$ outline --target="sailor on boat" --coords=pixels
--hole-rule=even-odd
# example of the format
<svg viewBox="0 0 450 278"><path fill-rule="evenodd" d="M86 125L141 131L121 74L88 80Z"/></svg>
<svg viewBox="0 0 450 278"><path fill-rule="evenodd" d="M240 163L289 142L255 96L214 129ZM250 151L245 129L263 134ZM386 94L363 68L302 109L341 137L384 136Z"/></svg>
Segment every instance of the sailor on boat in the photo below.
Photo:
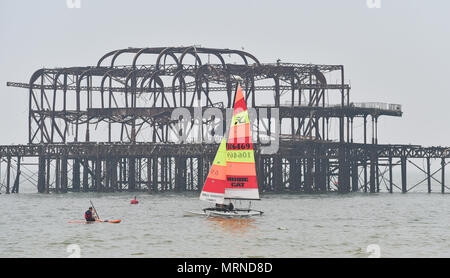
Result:
<svg viewBox="0 0 450 278"><path fill-rule="evenodd" d="M232 211L234 209L234 205L230 202L229 205L216 203L215 208L211 208L210 210L225 211Z"/></svg>
<svg viewBox="0 0 450 278"><path fill-rule="evenodd" d="M234 209L234 205L230 202L228 206L227 207L228 210L231 211Z"/></svg>
<svg viewBox="0 0 450 278"><path fill-rule="evenodd" d="M216 203L215 208L215 210L224 211L225 211L226 207L226 206L227 205L223 204Z"/></svg>

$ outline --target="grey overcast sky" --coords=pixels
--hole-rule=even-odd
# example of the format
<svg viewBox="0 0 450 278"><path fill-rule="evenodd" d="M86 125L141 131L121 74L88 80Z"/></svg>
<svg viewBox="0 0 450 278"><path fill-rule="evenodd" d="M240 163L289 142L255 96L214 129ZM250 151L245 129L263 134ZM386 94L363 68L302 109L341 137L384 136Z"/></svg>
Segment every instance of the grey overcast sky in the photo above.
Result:
<svg viewBox="0 0 450 278"><path fill-rule="evenodd" d="M381 0L381 8L368 8L366 0L259 1L255 0L199 1L155 1L81 0L81 8L68 8L65 0L26 1L22 0L0 0L0 144L27 144L27 89L5 87L7 81L27 82L34 71L42 67L54 67L94 65L100 56L111 50L129 47L200 45L207 47L244 49L258 57L261 62L274 62L278 58L287 62L334 64L344 64L346 80L351 82L352 89L351 93L353 102L376 101L403 104L403 118L381 118L379 126L379 143L407 143L429 145L450 145L449 113L450 95L450 84L448 80L450 59L450 1Z"/></svg>

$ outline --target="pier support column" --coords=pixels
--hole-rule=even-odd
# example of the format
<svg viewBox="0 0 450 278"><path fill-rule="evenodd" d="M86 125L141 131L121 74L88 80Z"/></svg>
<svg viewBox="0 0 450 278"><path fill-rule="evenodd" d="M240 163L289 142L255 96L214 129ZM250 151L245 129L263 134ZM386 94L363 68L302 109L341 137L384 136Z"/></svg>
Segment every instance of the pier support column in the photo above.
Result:
<svg viewBox="0 0 450 278"><path fill-rule="evenodd" d="M175 191L179 192L181 191L185 191L186 189L186 158L184 157L175 157Z"/></svg>
<svg viewBox="0 0 450 278"><path fill-rule="evenodd" d="M358 164L358 159L357 161L356 157L352 163L351 176L352 174L352 192L356 192L359 191L359 187Z"/></svg>
<svg viewBox="0 0 450 278"><path fill-rule="evenodd" d="M444 194L445 192L445 158L442 158L441 161L441 193Z"/></svg>
<svg viewBox="0 0 450 278"><path fill-rule="evenodd" d="M128 191L133 192L131 191L135 191L136 187L136 166L135 162L136 162L134 157L130 157L128 160L129 171L128 172Z"/></svg>
<svg viewBox="0 0 450 278"><path fill-rule="evenodd" d="M38 183L37 185L38 189L38 193L44 193L45 191L45 179L46 173L45 175L46 169L46 160L44 156L39 156L38 163Z"/></svg>
<svg viewBox="0 0 450 278"><path fill-rule="evenodd" d="M289 190L292 191L297 191L298 187L299 189L300 181L300 171L299 171L297 158L293 157L289 158Z"/></svg>
<svg viewBox="0 0 450 278"><path fill-rule="evenodd" d="M376 192L379 193L380 189L380 182L379 173L379 169L378 164L379 166L379 159L377 155L376 162Z"/></svg>
<svg viewBox="0 0 450 278"><path fill-rule="evenodd" d="M307 193L311 193L313 188L313 163L312 150L308 149L307 154L307 158L305 158L305 165L304 186L304 192Z"/></svg>
<svg viewBox="0 0 450 278"><path fill-rule="evenodd" d="M393 176L392 161L392 157L390 154L388 162L389 164L389 192L392 193L393 193Z"/></svg>
<svg viewBox="0 0 450 278"><path fill-rule="evenodd" d="M431 193L432 189L431 191L431 171L430 158L428 157L426 158L427 164L427 185L428 193Z"/></svg>
<svg viewBox="0 0 450 278"><path fill-rule="evenodd" d="M51 159L49 156L46 160L46 174L45 189L45 193L47 193L48 194L50 190L50 181L51 165Z"/></svg>
<svg viewBox="0 0 450 278"><path fill-rule="evenodd" d="M158 157L156 156L155 155L152 159L152 188L153 192L158 192Z"/></svg>
<svg viewBox="0 0 450 278"><path fill-rule="evenodd" d="M345 145L344 147L343 145L339 147L339 172L338 185L338 189L340 193L346 193L350 192L350 167L348 163L348 156L347 154L348 150L346 150Z"/></svg>
<svg viewBox="0 0 450 278"><path fill-rule="evenodd" d="M280 192L282 188L282 159L280 156L276 155L273 158L273 190L276 192Z"/></svg>
<svg viewBox="0 0 450 278"><path fill-rule="evenodd" d="M363 179L364 184L363 189L364 187L364 192L367 193L368 189L368 180L367 163L367 157L365 157L363 163L363 177L364 181Z"/></svg>
<svg viewBox="0 0 450 278"><path fill-rule="evenodd" d="M112 158L106 158L103 162L102 160L103 178L103 185L104 191L111 191L111 174L112 162Z"/></svg>
<svg viewBox="0 0 450 278"><path fill-rule="evenodd" d="M325 159L322 158L321 157L316 165L317 166L316 179L316 187L318 191L324 193L327 191L326 174L326 166Z"/></svg>
<svg viewBox="0 0 450 278"><path fill-rule="evenodd" d="M63 193L67 193L68 181L68 171L67 167L68 161L67 156L64 155L61 160L61 192Z"/></svg>
<svg viewBox="0 0 450 278"><path fill-rule="evenodd" d="M407 193L407 161L406 157L402 156L401 159L401 168L402 186L402 193Z"/></svg>
<svg viewBox="0 0 450 278"><path fill-rule="evenodd" d="M61 178L60 180L61 174L60 169L61 164L61 160L58 156L55 160L55 191L56 193L60 193L60 184Z"/></svg>
<svg viewBox="0 0 450 278"><path fill-rule="evenodd" d="M316 150L316 156L315 154L316 159L315 164L315 182L314 180L316 191L321 192L326 192L326 172L325 153L322 149L322 148L318 146L315 150Z"/></svg>
<svg viewBox="0 0 450 278"><path fill-rule="evenodd" d="M167 183L168 179L168 173L167 168L168 170L167 157L165 156L161 157L160 158L161 164L160 164L161 182L161 190L164 191L168 190L169 189L168 186L169 184Z"/></svg>
<svg viewBox="0 0 450 278"><path fill-rule="evenodd" d="M11 172L10 174L11 170L11 156L8 156L7 159L6 174L7 172L6 183L6 194L9 194L10 192L10 180L11 176L10 178Z"/></svg>
<svg viewBox="0 0 450 278"><path fill-rule="evenodd" d="M85 159L84 158L83 165L83 182L82 187L83 185L83 190L84 192L88 192L89 190L89 160Z"/></svg>
<svg viewBox="0 0 450 278"><path fill-rule="evenodd" d="M119 172L118 189L120 191L124 190L123 189L126 178L126 158L124 158L120 157L118 160L119 168Z"/></svg>
<svg viewBox="0 0 450 278"><path fill-rule="evenodd" d="M95 177L94 179L95 183L95 187L97 192L103 192L103 188L101 180L102 174L101 176L102 171L101 171L102 169L101 164L102 166L101 160L98 156L95 161L95 173L94 171Z"/></svg>
<svg viewBox="0 0 450 278"><path fill-rule="evenodd" d="M79 192L80 190L80 163L79 159L73 159L73 165L72 176L73 174L72 183L72 190L75 192Z"/></svg>
<svg viewBox="0 0 450 278"><path fill-rule="evenodd" d="M90 172L89 178L90 176L91 191L97 190L96 189L96 177L95 173L96 165L96 159L92 159L90 165Z"/></svg>
<svg viewBox="0 0 450 278"><path fill-rule="evenodd" d="M370 193L375 193L376 189L376 168L377 154L375 150L371 150L370 169L370 186L369 184L370 189Z"/></svg>
<svg viewBox="0 0 450 278"><path fill-rule="evenodd" d="M260 190L265 190L264 179L264 157L260 155L258 155L256 160L255 161L256 170L257 176L258 186Z"/></svg>
<svg viewBox="0 0 450 278"><path fill-rule="evenodd" d="M16 177L11 193L19 193L20 178L21 172L21 159L18 155L17 160L17 166Z"/></svg>
<svg viewBox="0 0 450 278"><path fill-rule="evenodd" d="M330 161L328 157L324 160L325 174L326 181L325 179L326 185L326 189L329 193L331 190L331 174L332 172L330 168Z"/></svg>
<svg viewBox="0 0 450 278"><path fill-rule="evenodd" d="M189 191L195 190L194 189L194 168L193 157L189 157L189 189L188 187Z"/></svg>
<svg viewBox="0 0 450 278"><path fill-rule="evenodd" d="M110 166L110 186L112 191L114 192L118 190L118 171L117 173L118 165L118 161L116 157L115 157L111 159Z"/></svg>
<svg viewBox="0 0 450 278"><path fill-rule="evenodd" d="M148 192L152 192L152 161L151 157L147 157L147 190Z"/></svg>

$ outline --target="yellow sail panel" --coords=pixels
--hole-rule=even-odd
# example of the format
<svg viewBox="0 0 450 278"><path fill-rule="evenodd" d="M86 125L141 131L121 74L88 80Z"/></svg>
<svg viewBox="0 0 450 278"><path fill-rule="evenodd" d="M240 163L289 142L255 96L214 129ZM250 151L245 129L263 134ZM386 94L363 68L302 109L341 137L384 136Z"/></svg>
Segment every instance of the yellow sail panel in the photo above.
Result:
<svg viewBox="0 0 450 278"><path fill-rule="evenodd" d="M221 143L217 152L215 158L213 162L213 165L217 165L226 166L226 152L227 154L226 145L226 138L222 139Z"/></svg>
<svg viewBox="0 0 450 278"><path fill-rule="evenodd" d="M255 163L254 152L253 150L228 150L226 155L227 163L230 162L238 162Z"/></svg>
<svg viewBox="0 0 450 278"><path fill-rule="evenodd" d="M248 112L248 110L244 110L246 111L243 111L234 115L233 114L232 122L232 126L234 126L236 125L250 123Z"/></svg>
<svg viewBox="0 0 450 278"><path fill-rule="evenodd" d="M207 177L204 186L200 195L200 200L222 204L224 201L225 188L226 174L226 139L223 139L219 147L214 160Z"/></svg>

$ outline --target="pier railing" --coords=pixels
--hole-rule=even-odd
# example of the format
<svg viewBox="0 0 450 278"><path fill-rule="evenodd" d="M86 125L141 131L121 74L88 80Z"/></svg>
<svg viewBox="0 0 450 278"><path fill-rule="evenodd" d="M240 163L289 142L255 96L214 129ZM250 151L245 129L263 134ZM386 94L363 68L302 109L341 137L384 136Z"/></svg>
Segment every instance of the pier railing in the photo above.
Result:
<svg viewBox="0 0 450 278"><path fill-rule="evenodd" d="M402 112L402 107L400 104L396 104L377 102L366 102L358 103L352 102L348 105L345 104L343 107L341 104L325 104L324 106L321 104L317 105L320 107L331 108L338 108L342 107L346 108L350 107L353 108L374 109L381 110L398 112ZM300 103L296 102L292 103L293 102L288 100L280 104L280 106L284 106L291 107L289 106L300 107L308 107L313 106L306 103ZM273 104L266 104L263 106L273 106Z"/></svg>

